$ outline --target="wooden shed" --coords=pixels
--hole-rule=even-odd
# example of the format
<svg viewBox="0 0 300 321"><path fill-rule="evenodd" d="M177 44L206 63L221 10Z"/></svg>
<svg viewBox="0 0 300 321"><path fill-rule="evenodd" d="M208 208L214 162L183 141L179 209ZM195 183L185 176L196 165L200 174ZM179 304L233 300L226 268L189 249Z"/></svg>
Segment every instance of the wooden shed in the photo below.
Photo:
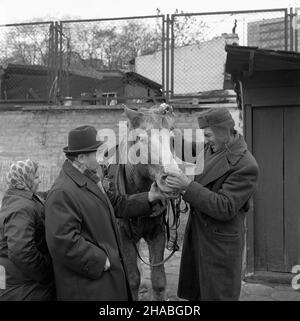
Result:
<svg viewBox="0 0 300 321"><path fill-rule="evenodd" d="M77 70L72 70L67 75L65 71L62 76L62 81L61 92L63 96L69 95L74 99L81 99L82 94L88 93L91 98L95 92L101 93L102 103L107 104L109 97L120 97L119 102L129 102L140 97L146 100L155 97L162 97L162 86L159 84L135 72L110 71L85 70L87 71ZM24 100L33 99L47 102L50 89L49 76L52 71L45 66L9 64L4 68L0 66L0 100Z"/></svg>
<svg viewBox="0 0 300 321"><path fill-rule="evenodd" d="M300 263L300 54L294 52L265 50L254 47L226 46L227 56L226 71L231 74L239 99L240 108L243 112L244 134L249 148L258 162L260 169L260 174L258 190L253 198L253 209L247 217L247 231L246 272L257 277L281 279L290 279L292 267Z"/></svg>

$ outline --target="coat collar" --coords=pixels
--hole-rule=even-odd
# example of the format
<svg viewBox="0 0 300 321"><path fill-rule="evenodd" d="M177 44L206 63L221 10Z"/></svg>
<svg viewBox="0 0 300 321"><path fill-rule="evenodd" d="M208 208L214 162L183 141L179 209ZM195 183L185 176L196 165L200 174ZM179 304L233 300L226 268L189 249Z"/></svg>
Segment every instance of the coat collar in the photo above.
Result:
<svg viewBox="0 0 300 321"><path fill-rule="evenodd" d="M226 157L229 163L233 166L235 166L245 154L247 150L247 145L242 135L238 134L236 134L236 137L232 144L227 147L226 152L227 150Z"/></svg>
<svg viewBox="0 0 300 321"><path fill-rule="evenodd" d="M234 141L230 145L225 147L224 150L215 155L216 156L212 155L212 157L208 157L209 152L207 149L205 152L205 162L204 169L202 174L196 177L196 181L200 183L204 186L216 180L227 173L232 167L236 165L245 154L247 150L247 146L243 138L240 134L236 134Z"/></svg>
<svg viewBox="0 0 300 321"><path fill-rule="evenodd" d="M78 186L82 187L87 184L87 177L86 177L76 168L75 168L69 160L66 160L63 165L63 170Z"/></svg>
<svg viewBox="0 0 300 321"><path fill-rule="evenodd" d="M91 192L104 202L107 203L106 197L104 196L102 191L100 189L94 182L84 175L76 168L75 168L69 160L66 160L64 164L63 165L63 170L80 188L85 187Z"/></svg>
<svg viewBox="0 0 300 321"><path fill-rule="evenodd" d="M31 191L27 190L22 190L14 188L10 188L12 189L8 189L6 193L8 195L15 195L26 198L27 199L32 200L33 198L33 193Z"/></svg>

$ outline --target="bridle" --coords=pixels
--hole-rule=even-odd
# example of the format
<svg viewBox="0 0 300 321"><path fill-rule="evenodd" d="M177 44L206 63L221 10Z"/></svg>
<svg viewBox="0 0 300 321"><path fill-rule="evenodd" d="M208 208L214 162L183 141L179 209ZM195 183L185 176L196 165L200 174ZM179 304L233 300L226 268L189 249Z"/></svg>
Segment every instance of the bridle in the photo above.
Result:
<svg viewBox="0 0 300 321"><path fill-rule="evenodd" d="M138 257L142 262L148 266L152 267L156 267L162 265L168 261L179 249L178 240L178 229L180 225L180 214L188 212L188 207L185 202L185 208L183 209L180 208L182 199L182 195L178 192L169 191L165 191L161 190L163 194L165 194L167 198L167 204L163 210L149 217L156 217L163 214L163 223L166 229L166 243L165 247L171 252L168 256L161 261L157 263L149 263L144 260L140 254L137 246L134 240L133 234L134 235L132 223L130 219L127 219L128 224L130 233L131 234L130 238L132 241L133 246L136 252ZM134 167L130 164L126 164L129 175L126 175L131 184L135 185L134 176ZM170 236L172 231L174 232L174 236ZM157 183L158 187L160 188L158 181Z"/></svg>

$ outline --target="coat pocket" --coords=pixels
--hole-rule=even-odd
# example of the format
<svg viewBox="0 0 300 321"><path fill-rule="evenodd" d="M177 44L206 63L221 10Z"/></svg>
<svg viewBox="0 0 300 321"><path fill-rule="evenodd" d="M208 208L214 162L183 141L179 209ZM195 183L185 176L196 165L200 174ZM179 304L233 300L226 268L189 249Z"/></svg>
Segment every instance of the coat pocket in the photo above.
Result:
<svg viewBox="0 0 300 321"><path fill-rule="evenodd" d="M213 230L213 234L215 238L224 241L235 241L239 239L240 238L240 234L238 233L234 233L222 232L218 230Z"/></svg>
<svg viewBox="0 0 300 321"><path fill-rule="evenodd" d="M109 261L111 261L111 256L109 251L106 246L105 246L102 244L100 244L99 247L100 248L103 250L107 257L108 257Z"/></svg>

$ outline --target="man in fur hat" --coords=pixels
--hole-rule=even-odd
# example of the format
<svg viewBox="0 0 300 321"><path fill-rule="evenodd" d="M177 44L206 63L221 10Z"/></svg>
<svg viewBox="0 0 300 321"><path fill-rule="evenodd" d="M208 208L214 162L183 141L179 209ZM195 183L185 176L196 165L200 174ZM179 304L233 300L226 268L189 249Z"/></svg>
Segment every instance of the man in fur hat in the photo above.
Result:
<svg viewBox="0 0 300 321"><path fill-rule="evenodd" d="M258 180L258 166L255 159L249 151L243 137L234 130L234 121L229 111L224 107L203 112L198 119L199 127L204 130L205 141L204 170L202 174L195 177L194 182L183 174L169 173L166 181L169 187L182 190L184 200L190 204L191 210L186 229L183 247L179 278L178 297L190 300L238 300L241 288L242 257L244 246L244 219L249 207L249 200L253 194Z"/></svg>

